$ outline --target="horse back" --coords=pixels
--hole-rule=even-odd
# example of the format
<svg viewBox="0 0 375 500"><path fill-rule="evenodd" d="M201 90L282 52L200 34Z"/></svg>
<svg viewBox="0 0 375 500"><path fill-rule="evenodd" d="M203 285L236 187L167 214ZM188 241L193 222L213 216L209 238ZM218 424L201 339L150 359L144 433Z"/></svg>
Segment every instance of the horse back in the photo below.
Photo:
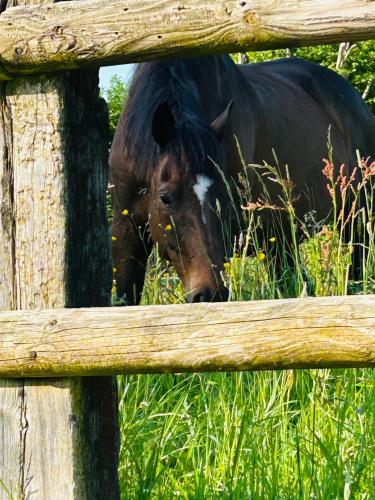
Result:
<svg viewBox="0 0 375 500"><path fill-rule="evenodd" d="M314 63L295 57L265 62L239 66L240 70L261 95L267 92L262 84L262 80L274 81L295 88L297 92L302 92L314 100L317 104L329 117L332 124L338 129L345 140L352 159L354 161L356 148L360 151L361 155L375 157L375 122L372 114L360 95L350 83L334 71Z"/></svg>

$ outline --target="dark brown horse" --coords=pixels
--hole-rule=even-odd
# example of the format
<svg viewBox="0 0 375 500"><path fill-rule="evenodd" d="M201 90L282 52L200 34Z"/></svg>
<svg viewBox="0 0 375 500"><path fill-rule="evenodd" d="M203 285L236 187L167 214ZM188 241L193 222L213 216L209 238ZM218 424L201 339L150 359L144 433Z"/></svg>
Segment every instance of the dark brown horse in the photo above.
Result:
<svg viewBox="0 0 375 500"><path fill-rule="evenodd" d="M333 72L318 65L294 58L237 67L227 55L206 57L145 63L138 66L129 90L129 97L119 122L110 154L110 170L114 215L112 227L113 255L118 294L129 304L139 303L143 286L146 262L153 243L157 243L161 252L172 262L187 292L187 300L192 302L226 300L227 293L220 276L224 261L222 220L229 226L235 218L231 212L239 200L227 188L243 169L238 148L239 143L245 163L274 164L275 152L280 165L287 164L297 192L302 193L307 185L319 218L327 217L331 204L322 176L322 158L327 156L327 132L329 128L336 162L350 168L356 164L355 151L359 150L363 156L375 154L375 127L373 117L361 98L349 83ZM311 202L301 195L295 207L300 218L311 208ZM250 178L256 200L258 187L255 178Z"/></svg>

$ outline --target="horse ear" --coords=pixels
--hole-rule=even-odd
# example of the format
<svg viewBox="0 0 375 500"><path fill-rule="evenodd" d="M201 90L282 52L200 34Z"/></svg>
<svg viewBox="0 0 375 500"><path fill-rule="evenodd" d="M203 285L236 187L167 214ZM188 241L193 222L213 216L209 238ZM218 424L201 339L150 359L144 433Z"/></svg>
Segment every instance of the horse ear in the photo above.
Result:
<svg viewBox="0 0 375 500"><path fill-rule="evenodd" d="M160 104L159 104L155 111L153 116L152 127L152 131L153 137L156 143L162 148L166 146L173 136L175 132L175 120L171 109L168 102L166 101Z"/></svg>
<svg viewBox="0 0 375 500"><path fill-rule="evenodd" d="M226 108L211 124L211 128L212 128L219 139L219 141L222 137L224 129L229 117L233 104L233 98L228 104Z"/></svg>

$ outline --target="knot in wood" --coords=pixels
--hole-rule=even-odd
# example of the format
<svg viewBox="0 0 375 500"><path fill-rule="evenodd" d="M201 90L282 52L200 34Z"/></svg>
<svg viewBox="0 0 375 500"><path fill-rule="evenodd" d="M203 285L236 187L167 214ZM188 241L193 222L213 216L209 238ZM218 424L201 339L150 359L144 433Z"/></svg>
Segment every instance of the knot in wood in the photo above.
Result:
<svg viewBox="0 0 375 500"><path fill-rule="evenodd" d="M247 13L245 17L245 22L254 26L254 25L258 24L258 15L254 12L250 11L252 12Z"/></svg>
<svg viewBox="0 0 375 500"><path fill-rule="evenodd" d="M37 356L37 352L35 351L31 351L30 354L30 360L36 360Z"/></svg>
<svg viewBox="0 0 375 500"><path fill-rule="evenodd" d="M15 54L17 55L21 55L23 52L23 48L21 47L16 47L14 50Z"/></svg>
<svg viewBox="0 0 375 500"><path fill-rule="evenodd" d="M59 36L63 35L64 31L64 30L63 26L55 26L52 31L54 34Z"/></svg>

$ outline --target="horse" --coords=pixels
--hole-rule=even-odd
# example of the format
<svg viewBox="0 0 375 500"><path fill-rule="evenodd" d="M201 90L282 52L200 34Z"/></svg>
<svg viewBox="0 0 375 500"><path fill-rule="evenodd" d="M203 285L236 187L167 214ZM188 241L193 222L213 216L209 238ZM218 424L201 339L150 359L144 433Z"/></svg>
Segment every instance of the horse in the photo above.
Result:
<svg viewBox="0 0 375 500"><path fill-rule="evenodd" d="M322 159L327 156L327 133L329 129L335 162L345 165L345 175L356 163L356 149L364 156L375 154L375 126L372 114L351 84L331 70L295 57L237 66L227 54L142 63L138 65L129 88L128 98L118 123L110 153L110 179L113 211L112 234L113 262L116 272L117 295L128 305L139 304L144 283L146 263L153 244L157 244L162 255L170 260L182 281L188 302L225 301L229 294L221 279L225 257L221 219L234 220L233 212L239 213L240 199L229 185L239 176L245 164L274 164L276 153L279 164L287 165L297 193L296 212L300 218L311 209L311 198L318 218L326 218L331 206L331 200L322 177ZM261 190L255 173L250 171L249 178L255 200ZM268 186L272 196L278 197L277 185ZM309 201L303 194L307 185L311 197ZM233 222L233 231L239 230Z"/></svg>

